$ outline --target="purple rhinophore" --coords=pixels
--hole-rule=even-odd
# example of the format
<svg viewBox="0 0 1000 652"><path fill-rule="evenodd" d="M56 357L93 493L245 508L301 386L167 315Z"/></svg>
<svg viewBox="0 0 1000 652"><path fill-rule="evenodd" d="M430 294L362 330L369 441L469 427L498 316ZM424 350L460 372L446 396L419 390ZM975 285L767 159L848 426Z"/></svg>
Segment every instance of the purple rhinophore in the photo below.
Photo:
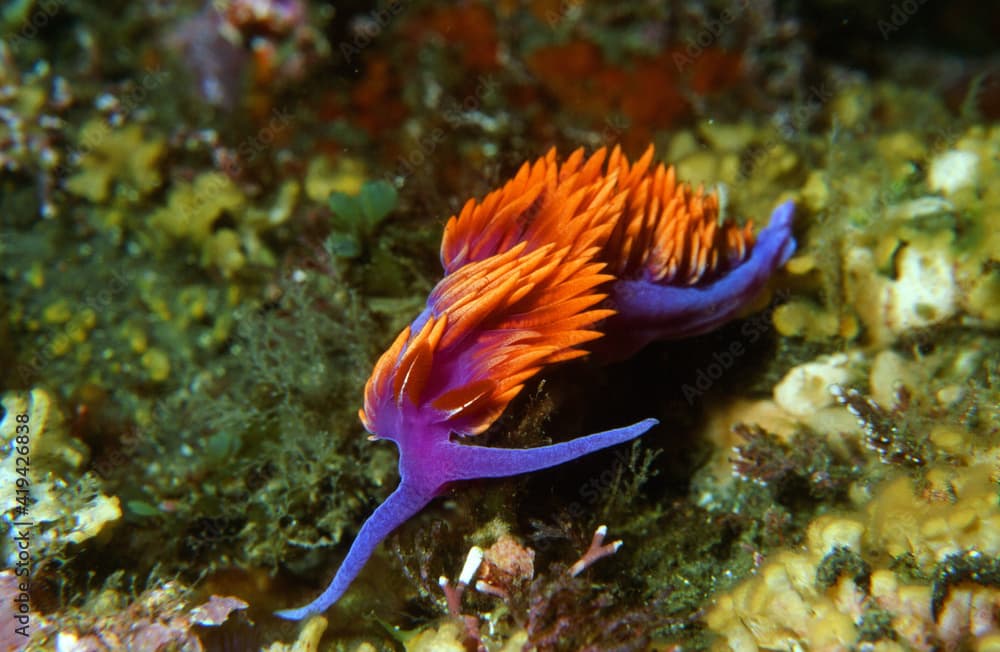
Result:
<svg viewBox="0 0 1000 652"><path fill-rule="evenodd" d="M201 12L185 20L167 34L166 46L176 52L194 79L199 96L208 104L228 110L234 109L237 104L246 80L246 72L251 59L250 53L239 43L235 43L222 34L223 18L215 7L209 3Z"/></svg>
<svg viewBox="0 0 1000 652"><path fill-rule="evenodd" d="M443 426L394 438L399 448L399 468L401 479L399 486L373 513L363 525L332 581L320 596L304 607L275 612L280 617L291 620L299 620L325 611L343 595L380 543L397 527L416 514L434 498L443 492L449 482L465 480L506 477L553 467L591 453L638 437L658 423L657 419L646 419L632 425L598 433L547 446L525 449L495 448L467 445L451 441L449 429Z"/></svg>
<svg viewBox="0 0 1000 652"><path fill-rule="evenodd" d="M624 360L654 341L684 338L706 333L732 319L754 300L775 270L785 263L795 251L796 243L792 235L794 203L788 200L774 209L767 227L760 231L747 259L720 277L690 286L663 285L643 280L617 280L612 283L608 302L617 312L601 326L606 335L594 344L595 353L605 360Z"/></svg>

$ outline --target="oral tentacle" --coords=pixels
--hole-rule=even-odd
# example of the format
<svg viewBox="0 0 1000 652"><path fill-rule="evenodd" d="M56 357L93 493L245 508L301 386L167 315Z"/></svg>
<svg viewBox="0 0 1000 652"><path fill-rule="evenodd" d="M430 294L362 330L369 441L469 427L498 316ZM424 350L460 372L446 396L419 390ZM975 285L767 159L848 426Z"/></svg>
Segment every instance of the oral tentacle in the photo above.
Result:
<svg viewBox="0 0 1000 652"><path fill-rule="evenodd" d="M334 577L322 594L308 604L300 608L277 611L275 615L288 620L302 620L311 615L321 613L337 602L360 572L377 547L393 530L423 509L434 496L427 492L422 491L403 481L391 495L366 520Z"/></svg>
<svg viewBox="0 0 1000 652"><path fill-rule="evenodd" d="M522 474L556 466L600 450L637 438L659 423L657 419L649 418L628 426L600 432L551 445L525 449L515 449L484 447L448 442L444 447L448 457L447 462L443 465L449 481L465 480L483 478L498 478Z"/></svg>

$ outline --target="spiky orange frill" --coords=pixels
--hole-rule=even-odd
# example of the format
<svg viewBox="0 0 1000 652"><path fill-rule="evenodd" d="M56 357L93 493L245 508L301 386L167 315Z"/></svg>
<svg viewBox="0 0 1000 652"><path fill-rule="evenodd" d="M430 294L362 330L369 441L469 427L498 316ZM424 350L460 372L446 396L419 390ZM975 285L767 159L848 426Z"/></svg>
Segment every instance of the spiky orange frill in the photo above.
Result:
<svg viewBox="0 0 1000 652"><path fill-rule="evenodd" d="M742 228L730 220L719 223L719 202L716 193L706 194L700 186L695 192L687 183L677 183L674 166L666 167L661 163L650 169L654 151L651 144L642 157L632 165L616 146L612 152L607 165L608 175L618 173L618 188L627 192L627 202L602 255L617 278L642 278L653 282L677 285L692 285L713 278L737 265L745 259L753 245L752 221L748 221Z"/></svg>
<svg viewBox="0 0 1000 652"><path fill-rule="evenodd" d="M676 181L675 169L659 163L651 168L654 151L652 144L633 165L616 145L608 157L606 148L600 148L585 161L583 148L577 149L563 163L558 165L554 148L536 162L523 164L514 178L479 202L469 199L458 216L448 219L441 247L441 258L446 274L473 260L479 260L504 250L518 242L527 242L529 251L552 241L583 248L596 244L602 247L599 257L619 279L638 277L680 285L692 285L728 269L744 260L753 245L752 221L740 227L730 220L720 224L718 196ZM601 210L600 201L625 194L626 203L615 210ZM584 239L581 234L604 235L603 230L594 230L595 220L611 224L612 230L607 238Z"/></svg>
<svg viewBox="0 0 1000 652"><path fill-rule="evenodd" d="M395 416L405 414L435 423L447 421L452 432L468 435L480 433L494 421L528 380L545 366L586 354L578 346L601 335L589 327L613 313L609 310L594 308L607 296L597 289L613 277L602 273L603 264L592 260L596 250L586 250L575 256L569 246L558 249L552 243L526 254L527 244L522 242L502 253L463 266L442 280L430 295L424 323L406 328L379 361L365 388L365 405L359 414L368 431L391 438L402 424L394 423Z"/></svg>

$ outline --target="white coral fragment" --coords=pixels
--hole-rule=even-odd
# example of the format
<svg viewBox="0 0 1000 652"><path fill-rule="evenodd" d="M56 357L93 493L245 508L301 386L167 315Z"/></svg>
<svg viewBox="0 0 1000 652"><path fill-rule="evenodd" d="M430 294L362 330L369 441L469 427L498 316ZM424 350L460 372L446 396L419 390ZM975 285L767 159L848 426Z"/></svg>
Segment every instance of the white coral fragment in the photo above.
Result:
<svg viewBox="0 0 1000 652"><path fill-rule="evenodd" d="M955 315L958 288L955 280L953 262L945 249L938 247L925 247L912 244L905 247L900 253L897 260L897 280L887 284L883 291L883 304L886 310L885 317L889 329L897 335L943 322Z"/></svg>
<svg viewBox="0 0 1000 652"><path fill-rule="evenodd" d="M841 353L827 356L822 356L813 361L797 366L790 370L774 389L774 401L790 414L800 417L806 417L825 407L831 406L835 400L828 389L833 385L849 384L851 379L850 358L847 354Z"/></svg>
<svg viewBox="0 0 1000 652"><path fill-rule="evenodd" d="M931 161L928 176L928 185L932 190L939 191L946 195L951 195L967 187L974 187L978 181L978 174L979 156L974 152L956 149L952 149L937 156Z"/></svg>

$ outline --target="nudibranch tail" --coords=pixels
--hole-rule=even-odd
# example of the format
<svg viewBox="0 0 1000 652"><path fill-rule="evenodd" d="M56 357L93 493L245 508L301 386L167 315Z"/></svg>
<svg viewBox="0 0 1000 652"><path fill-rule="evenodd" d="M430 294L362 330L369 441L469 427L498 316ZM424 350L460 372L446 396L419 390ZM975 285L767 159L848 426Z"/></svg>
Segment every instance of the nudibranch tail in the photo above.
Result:
<svg viewBox="0 0 1000 652"><path fill-rule="evenodd" d="M290 620L300 620L314 614L322 613L339 600L362 569L377 547L393 530L416 514L433 499L435 493L429 495L404 481L397 488L371 515L363 525L333 579L321 595L305 606L297 609L282 610L275 612L279 617Z"/></svg>
<svg viewBox="0 0 1000 652"><path fill-rule="evenodd" d="M782 203L773 213L769 225L758 234L756 243L747 246L746 257L726 272L693 285L683 284L678 285L641 279L619 279L611 285L610 300L617 313L604 324L606 336L601 343L601 353L605 359L625 359L652 341L693 336L710 331L737 316L757 297L775 270L785 263L794 252L796 243L792 234L793 202Z"/></svg>

